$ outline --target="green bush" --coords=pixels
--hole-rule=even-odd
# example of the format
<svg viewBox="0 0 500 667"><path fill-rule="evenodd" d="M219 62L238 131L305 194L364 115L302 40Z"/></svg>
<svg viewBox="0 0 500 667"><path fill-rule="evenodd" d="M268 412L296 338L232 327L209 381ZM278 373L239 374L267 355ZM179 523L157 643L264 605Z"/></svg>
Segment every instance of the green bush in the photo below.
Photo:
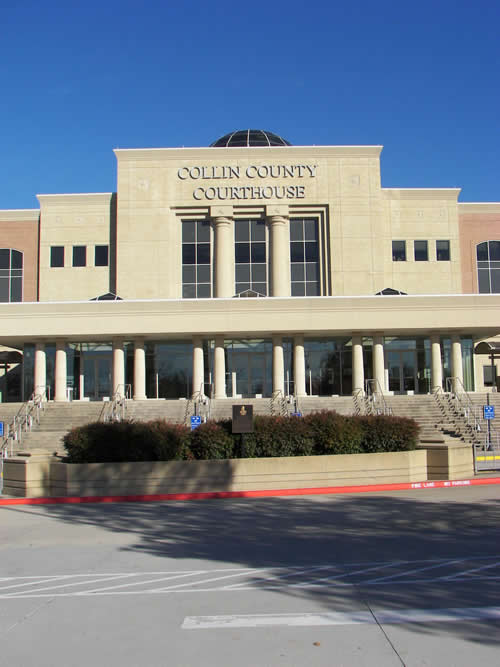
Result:
<svg viewBox="0 0 500 667"><path fill-rule="evenodd" d="M150 461L157 460L157 452L161 450L160 434L150 427L147 423L134 422L126 420L118 423L93 423L74 429L64 436L64 442L68 455L68 460L75 463L88 462Z"/></svg>
<svg viewBox="0 0 500 667"><path fill-rule="evenodd" d="M303 420L307 427L314 441L314 453L319 455L334 454L347 454L358 453L362 451L361 445L364 433L363 428L356 417L344 416L332 411L323 411L305 416Z"/></svg>
<svg viewBox="0 0 500 667"><path fill-rule="evenodd" d="M203 460L208 459L225 459L232 458L233 454L233 439L226 429L214 421L207 421L191 432L190 439L189 449L195 459Z"/></svg>
<svg viewBox="0 0 500 667"><path fill-rule="evenodd" d="M329 410L303 417L288 417L256 416L254 420L254 432L250 434L232 434L232 421L227 419L219 422L209 421L191 432L186 426L159 420L148 422L123 421L118 423L93 423L71 430L63 439L68 454L67 461L75 463L137 461L213 459L298 456L370 452L401 451L414 449L418 442L419 427L416 422L410 419L386 416L343 416Z"/></svg>
<svg viewBox="0 0 500 667"><path fill-rule="evenodd" d="M367 453L376 452L387 452L411 450L415 449L418 443L419 425L412 419L400 417L388 416L381 415L379 416L363 416L358 418L363 430L362 451Z"/></svg>

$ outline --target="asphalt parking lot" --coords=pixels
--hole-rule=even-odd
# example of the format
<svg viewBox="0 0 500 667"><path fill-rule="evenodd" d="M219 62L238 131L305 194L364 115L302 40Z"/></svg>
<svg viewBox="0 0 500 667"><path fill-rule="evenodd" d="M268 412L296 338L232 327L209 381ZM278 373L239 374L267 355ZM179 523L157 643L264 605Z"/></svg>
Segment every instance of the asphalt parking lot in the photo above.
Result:
<svg viewBox="0 0 500 667"><path fill-rule="evenodd" d="M492 486L344 495L151 503L17 506L0 506L0 665L20 666L147 665L178 666L371 665L497 665L500 661L500 485Z"/></svg>

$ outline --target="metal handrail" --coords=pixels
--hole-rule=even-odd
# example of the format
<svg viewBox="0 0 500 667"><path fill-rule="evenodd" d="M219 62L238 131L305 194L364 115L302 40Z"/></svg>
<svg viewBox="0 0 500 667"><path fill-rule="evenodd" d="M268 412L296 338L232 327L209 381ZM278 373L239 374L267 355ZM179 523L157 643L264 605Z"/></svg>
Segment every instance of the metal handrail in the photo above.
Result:
<svg viewBox="0 0 500 667"><path fill-rule="evenodd" d="M365 382L367 406L367 413L375 415L392 415L393 411L386 401L385 399L378 379L367 379ZM378 403L380 403L380 408L378 404Z"/></svg>
<svg viewBox="0 0 500 667"><path fill-rule="evenodd" d="M355 410L354 411L355 415L359 415L363 414L363 409L362 411L361 405L365 406L364 407L366 413L365 397L365 393L363 389L359 388L354 390L352 394L353 401ZM359 402L362 398L361 403Z"/></svg>
<svg viewBox="0 0 500 667"><path fill-rule="evenodd" d="M286 399L282 391L279 389L274 391L273 392L270 401L270 414L273 416L284 416L288 415L288 411L287 406Z"/></svg>
<svg viewBox="0 0 500 667"><path fill-rule="evenodd" d="M127 404L127 400L130 399L131 391L131 384L124 384L122 385L118 385L116 392L112 395L112 400L105 403L101 412L100 419L105 422L121 422L126 418Z"/></svg>
<svg viewBox="0 0 500 667"><path fill-rule="evenodd" d="M211 399L204 393L204 382L201 382L199 390L193 393L192 397L187 400L184 418L184 422L187 426L189 423L189 419L192 414L196 414L202 416L204 421L210 418L211 412Z"/></svg>
<svg viewBox="0 0 500 667"><path fill-rule="evenodd" d="M480 432L482 430L478 413L480 413L472 401L460 378L456 377L448 377L446 380L446 388L447 392L455 403L454 407L456 412L464 418L466 424L476 432Z"/></svg>
<svg viewBox="0 0 500 667"><path fill-rule="evenodd" d="M40 424L40 413L45 410L44 403L44 396L33 393L29 400L23 403L14 417L7 427L6 433L3 438L0 447L0 454L1 458L7 458L9 454L9 444L10 446L10 455L13 455L14 446L14 442L22 442L23 432L31 431L34 423Z"/></svg>

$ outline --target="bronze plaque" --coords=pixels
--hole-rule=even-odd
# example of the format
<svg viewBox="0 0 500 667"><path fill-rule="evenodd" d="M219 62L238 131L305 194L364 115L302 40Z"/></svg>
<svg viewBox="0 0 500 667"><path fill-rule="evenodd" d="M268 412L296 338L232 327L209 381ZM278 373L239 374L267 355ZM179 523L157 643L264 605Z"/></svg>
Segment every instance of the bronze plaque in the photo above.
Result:
<svg viewBox="0 0 500 667"><path fill-rule="evenodd" d="M238 434L239 433L253 433L253 405L232 405L232 433Z"/></svg>

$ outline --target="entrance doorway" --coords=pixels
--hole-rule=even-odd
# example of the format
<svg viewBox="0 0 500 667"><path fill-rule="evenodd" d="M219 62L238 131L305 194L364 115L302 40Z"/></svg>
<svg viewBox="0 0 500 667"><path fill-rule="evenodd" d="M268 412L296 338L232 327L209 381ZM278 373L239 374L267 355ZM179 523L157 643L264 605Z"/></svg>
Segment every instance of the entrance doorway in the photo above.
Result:
<svg viewBox="0 0 500 667"><path fill-rule="evenodd" d="M257 396L268 397L272 392L272 342L265 340L234 340L226 341L227 369L227 387L228 395L240 395L244 398L249 398Z"/></svg>
<svg viewBox="0 0 500 667"><path fill-rule="evenodd" d="M91 400L102 400L104 396L111 397L111 391L112 357L107 353L99 354L84 354L84 364L82 381L84 385L83 390L83 395Z"/></svg>
<svg viewBox="0 0 500 667"><path fill-rule="evenodd" d="M387 361L389 381L389 390L397 394L404 394L408 392L417 392L417 357L416 350L388 350L387 355Z"/></svg>

